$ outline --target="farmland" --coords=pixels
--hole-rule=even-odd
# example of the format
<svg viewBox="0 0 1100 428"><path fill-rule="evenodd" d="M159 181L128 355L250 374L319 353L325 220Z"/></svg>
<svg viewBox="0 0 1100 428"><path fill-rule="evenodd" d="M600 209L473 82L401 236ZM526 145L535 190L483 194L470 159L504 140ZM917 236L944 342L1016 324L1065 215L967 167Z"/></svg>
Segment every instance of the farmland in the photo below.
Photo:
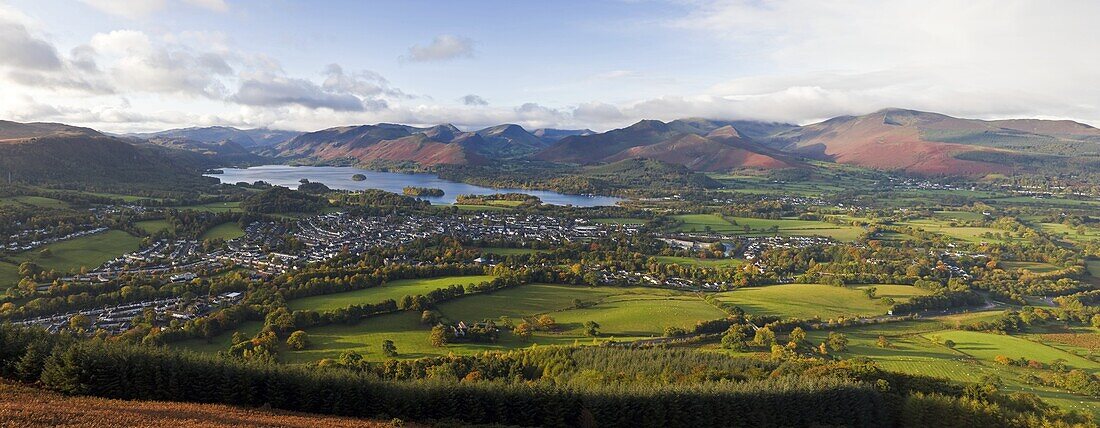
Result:
<svg viewBox="0 0 1100 428"><path fill-rule="evenodd" d="M71 270L78 270L82 267L94 268L114 258L137 249L140 239L118 230L111 230L106 232L55 243L47 246L52 254L46 258L37 250L16 255L15 259L21 261L32 261L44 267L62 272L67 272Z"/></svg>
<svg viewBox="0 0 1100 428"><path fill-rule="evenodd" d="M165 231L169 229L170 225L168 221L164 219L154 219L148 220L138 221L134 223L135 227L144 231L147 233L153 234L161 231Z"/></svg>
<svg viewBox="0 0 1100 428"><path fill-rule="evenodd" d="M881 299L871 299L858 289L817 284L789 284L760 287L750 287L717 294L719 300L737 305L750 314L773 315L786 317L807 318L820 317L824 319L840 317L884 315L890 307ZM906 295L921 293L909 286L878 286L884 296L889 294Z"/></svg>
<svg viewBox="0 0 1100 428"><path fill-rule="evenodd" d="M703 232L726 233L748 236L769 236L773 235L788 236L823 236L843 241L849 241L855 239L865 231L861 227L840 225L814 220L784 219L768 219L737 217L723 217L711 214L690 214L674 216L682 222L675 230L681 232Z"/></svg>
<svg viewBox="0 0 1100 428"><path fill-rule="evenodd" d="M228 222L216 226L206 231L201 237L201 239L215 239L230 240L244 235L244 231L236 223Z"/></svg>
<svg viewBox="0 0 1100 428"><path fill-rule="evenodd" d="M746 262L741 259L728 258L712 259L703 259L691 257L663 256L657 256L656 259L661 263L691 266L727 268L734 268L742 265Z"/></svg>
<svg viewBox="0 0 1100 428"><path fill-rule="evenodd" d="M306 309L320 311L332 310L358 304L373 304L389 299L398 299L406 295L426 294L431 291L455 285L462 285L473 284L491 280L495 277L489 275L482 275L478 276L463 276L422 279L413 279L392 281L379 286L354 291L309 297L289 301L290 310L302 310Z"/></svg>

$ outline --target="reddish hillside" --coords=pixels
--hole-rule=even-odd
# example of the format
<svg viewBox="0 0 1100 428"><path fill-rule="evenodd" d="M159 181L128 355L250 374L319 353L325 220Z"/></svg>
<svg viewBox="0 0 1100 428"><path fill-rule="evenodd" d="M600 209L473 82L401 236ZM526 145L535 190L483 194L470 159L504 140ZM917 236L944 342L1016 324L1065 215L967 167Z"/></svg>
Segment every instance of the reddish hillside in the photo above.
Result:
<svg viewBox="0 0 1100 428"><path fill-rule="evenodd" d="M152 427L175 428L207 427L220 428L267 427L380 427L393 426L388 422L382 422L352 418L325 416L269 410L249 409L220 405L146 401L128 401L104 399L91 397L71 397L0 381L0 427L36 428L41 427Z"/></svg>
<svg viewBox="0 0 1100 428"><path fill-rule="evenodd" d="M1010 171L1009 167L991 163L957 159L956 155L967 152L995 150L979 146L928 141L922 137L922 130L945 130L972 131L986 126L979 121L969 121L936 114L894 110L885 110L857 117L840 117L785 133L782 137L791 141L784 149L804 155L832 160L837 162L887 170L903 170L911 173L935 175L942 174L978 175L997 172L1001 173Z"/></svg>
<svg viewBox="0 0 1100 428"><path fill-rule="evenodd" d="M719 172L743 167L747 168L770 169L791 167L793 164L762 153L754 152L743 146L739 146L728 140L723 141L692 134L687 134L656 144L630 148L603 160L610 162L638 158L651 159L685 166L696 171Z"/></svg>

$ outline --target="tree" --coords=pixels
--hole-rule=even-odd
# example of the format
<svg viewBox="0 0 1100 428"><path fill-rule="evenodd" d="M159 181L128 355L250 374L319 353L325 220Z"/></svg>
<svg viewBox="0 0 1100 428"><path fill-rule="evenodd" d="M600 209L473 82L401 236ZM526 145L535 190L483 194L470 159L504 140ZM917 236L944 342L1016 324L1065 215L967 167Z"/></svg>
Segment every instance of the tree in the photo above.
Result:
<svg viewBox="0 0 1100 428"><path fill-rule="evenodd" d="M943 342L943 345L949 348L953 348L957 345L956 344L953 340L949 339L948 339Z"/></svg>
<svg viewBox="0 0 1100 428"><path fill-rule="evenodd" d="M797 348L803 344L806 340L806 334L804 330L800 327L796 327L789 333L789 341L788 346L793 348Z"/></svg>
<svg viewBox="0 0 1100 428"><path fill-rule="evenodd" d="M775 334L769 328L765 327L757 330L754 336L754 343L758 346L762 346L768 348L775 344L776 338Z"/></svg>
<svg viewBox="0 0 1100 428"><path fill-rule="evenodd" d="M877 291L877 287L871 287L864 289L864 294L870 299L874 299L876 295Z"/></svg>
<svg viewBox="0 0 1100 428"><path fill-rule="evenodd" d="M887 338L885 336L881 335L879 335L877 341L876 340L876 345L881 348L889 348L891 345Z"/></svg>
<svg viewBox="0 0 1100 428"><path fill-rule="evenodd" d="M847 337L843 333L835 332L831 332L828 336L826 343L829 349L833 352L843 352L847 350L848 345L849 341Z"/></svg>
<svg viewBox="0 0 1100 428"><path fill-rule="evenodd" d="M42 258L48 258L52 257L52 250L48 247L43 249L39 252L39 256Z"/></svg>
<svg viewBox="0 0 1100 428"><path fill-rule="evenodd" d="M536 323L541 330L551 331L557 328L556 320L552 317L545 314L540 316L536 319Z"/></svg>
<svg viewBox="0 0 1100 428"><path fill-rule="evenodd" d="M433 325L439 323L439 314L432 310L426 310L422 312L420 323L427 325Z"/></svg>
<svg viewBox="0 0 1100 428"><path fill-rule="evenodd" d="M520 324L513 328L513 334L515 335L523 341L529 341L532 335L533 327L529 323L525 322L521 322Z"/></svg>
<svg viewBox="0 0 1100 428"><path fill-rule="evenodd" d="M309 338L306 332L301 330L297 330L290 334L286 342L289 347L296 350L301 350L306 349L309 345Z"/></svg>
<svg viewBox="0 0 1100 428"><path fill-rule="evenodd" d="M86 330L92 326L92 322L86 315L80 314L76 314L70 318L70 329L77 332L82 332Z"/></svg>
<svg viewBox="0 0 1100 428"><path fill-rule="evenodd" d="M437 325L432 328L429 336L429 340L432 345L438 347L443 347L448 343L449 339L449 332L446 326L441 325Z"/></svg>
<svg viewBox="0 0 1100 428"><path fill-rule="evenodd" d="M723 336L721 340L721 344L723 348L737 351L741 351L745 350L746 346L745 342L746 336L744 332L739 326L735 325L729 328Z"/></svg>
<svg viewBox="0 0 1100 428"><path fill-rule="evenodd" d="M584 323L585 333L587 336L594 337L599 336L599 331L600 325L594 321L587 321Z"/></svg>
<svg viewBox="0 0 1100 428"><path fill-rule="evenodd" d="M398 355L397 348L392 340L387 339L382 341L381 349L384 356L391 357L397 357Z"/></svg>

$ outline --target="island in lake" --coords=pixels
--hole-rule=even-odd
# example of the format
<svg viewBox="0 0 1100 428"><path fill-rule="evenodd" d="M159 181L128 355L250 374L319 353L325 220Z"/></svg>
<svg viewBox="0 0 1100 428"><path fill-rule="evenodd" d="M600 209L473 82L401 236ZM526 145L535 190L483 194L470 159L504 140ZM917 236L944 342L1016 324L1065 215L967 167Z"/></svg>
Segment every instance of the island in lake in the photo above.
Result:
<svg viewBox="0 0 1100 428"><path fill-rule="evenodd" d="M446 193L441 189L437 188L419 187L412 186L408 186L403 188L403 194L408 196L421 197L441 197Z"/></svg>
<svg viewBox="0 0 1100 428"><path fill-rule="evenodd" d="M354 181L362 181L366 180L367 177L363 174L361 174L357 173L357 174L352 175L351 179Z"/></svg>

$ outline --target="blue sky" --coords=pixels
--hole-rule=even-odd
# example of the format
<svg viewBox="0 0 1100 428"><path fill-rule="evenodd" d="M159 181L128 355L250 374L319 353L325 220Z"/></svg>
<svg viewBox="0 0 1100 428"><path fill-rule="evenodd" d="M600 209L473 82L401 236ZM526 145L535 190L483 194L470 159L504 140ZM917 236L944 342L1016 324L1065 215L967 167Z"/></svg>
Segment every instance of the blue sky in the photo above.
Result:
<svg viewBox="0 0 1100 428"><path fill-rule="evenodd" d="M1100 47L1100 34L1089 20L1100 12L1098 2L1068 1L1053 4L1022 0L932 1L689 0L675 1L454 1L42 0L0 1L0 84L11 89L0 95L0 119L68 122L118 132L207 125L264 126L309 130L338 125L387 121L420 124L450 122L468 129L510 121L531 128L543 126L609 129L647 118L667 120L692 116L810 122L841 114L860 114L886 107L917 108L976 118L1030 117L1065 118L1100 124L1099 60L1089 53Z"/></svg>

